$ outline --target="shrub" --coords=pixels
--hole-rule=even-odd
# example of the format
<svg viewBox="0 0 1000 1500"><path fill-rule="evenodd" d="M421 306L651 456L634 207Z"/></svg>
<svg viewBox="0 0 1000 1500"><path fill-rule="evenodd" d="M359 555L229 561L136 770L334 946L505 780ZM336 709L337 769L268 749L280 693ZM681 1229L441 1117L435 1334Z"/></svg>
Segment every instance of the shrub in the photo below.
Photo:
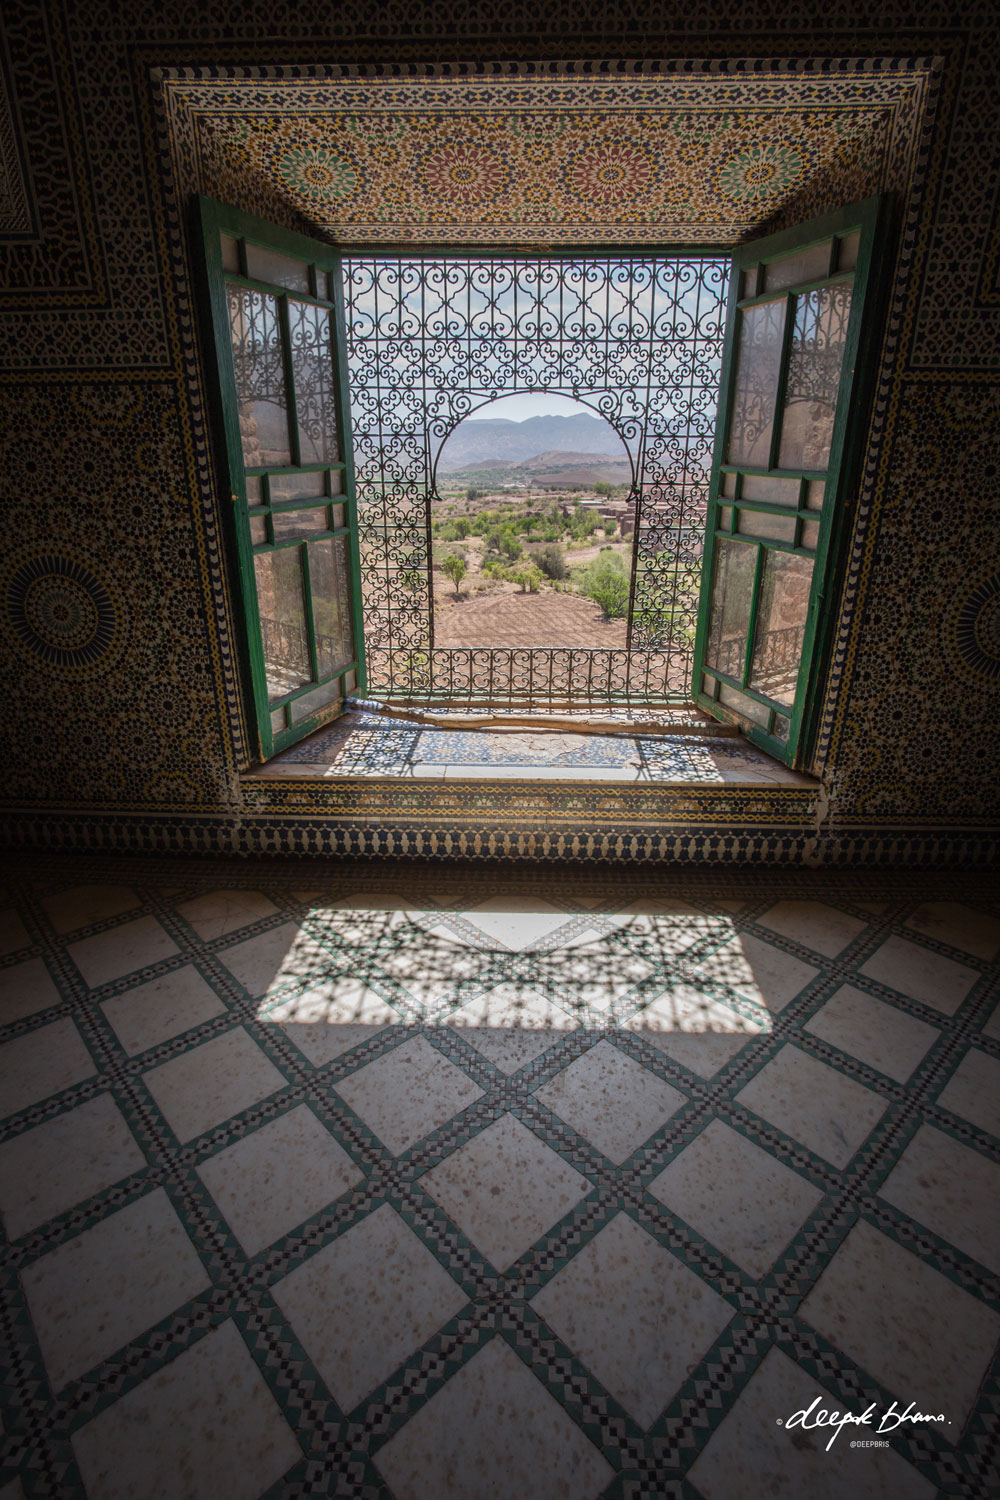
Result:
<svg viewBox="0 0 1000 1500"><path fill-rule="evenodd" d="M536 561L543 574L551 580L564 580L568 574L568 569L563 548L553 542L543 548L541 552L536 555Z"/></svg>
<svg viewBox="0 0 1000 1500"><path fill-rule="evenodd" d="M629 579L623 563L619 555L607 548L581 572L578 584L579 592L592 599L599 604L606 619L621 618L627 614L629 593Z"/></svg>

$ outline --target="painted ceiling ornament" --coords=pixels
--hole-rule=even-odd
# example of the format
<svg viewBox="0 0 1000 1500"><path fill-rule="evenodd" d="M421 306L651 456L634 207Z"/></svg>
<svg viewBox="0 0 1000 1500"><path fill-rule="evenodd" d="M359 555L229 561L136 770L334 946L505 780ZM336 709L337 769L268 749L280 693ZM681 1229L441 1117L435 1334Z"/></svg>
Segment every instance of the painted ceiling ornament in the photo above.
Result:
<svg viewBox="0 0 1000 1500"><path fill-rule="evenodd" d="M562 174L563 186L574 197L592 204L615 205L647 192L653 177L654 154L645 145L626 141L605 139L592 142L571 156Z"/></svg>
<svg viewBox="0 0 1000 1500"><path fill-rule="evenodd" d="M467 205L490 202L510 190L512 179L512 171L506 156L493 145L475 140L451 140L423 151L418 155L415 165L416 178L421 189L439 202Z"/></svg>
<svg viewBox="0 0 1000 1500"><path fill-rule="evenodd" d="M775 143L755 144L736 152L721 165L716 176L716 186L723 196L733 200L751 203L776 196L798 182L803 174L802 160L799 154L786 145Z"/></svg>
<svg viewBox="0 0 1000 1500"><path fill-rule="evenodd" d="M322 145L298 145L283 151L277 160L277 174L283 186L296 194L317 201L341 200L356 196L365 185L364 171L358 163L344 154Z"/></svg>
<svg viewBox="0 0 1000 1500"><path fill-rule="evenodd" d="M4 604L7 623L20 644L49 667L76 675L108 667L121 637L121 615L107 587L81 563L61 555L43 555L21 561L10 570L5 581Z"/></svg>

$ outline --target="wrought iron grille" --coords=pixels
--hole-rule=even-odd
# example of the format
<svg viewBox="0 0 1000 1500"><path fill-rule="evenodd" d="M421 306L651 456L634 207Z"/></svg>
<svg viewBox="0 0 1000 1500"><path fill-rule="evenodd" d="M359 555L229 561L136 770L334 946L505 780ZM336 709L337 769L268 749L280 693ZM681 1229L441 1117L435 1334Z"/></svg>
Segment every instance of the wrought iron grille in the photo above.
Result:
<svg viewBox="0 0 1000 1500"><path fill-rule="evenodd" d="M716 257L351 257L345 263L349 371L358 489L369 683L372 691L474 696L591 699L684 696L690 685L709 474L721 364L727 260ZM486 651L434 647L430 579L430 507L437 455L457 423L494 399L527 391L559 393L588 405L617 431L631 458L636 513L626 651L539 648Z"/></svg>

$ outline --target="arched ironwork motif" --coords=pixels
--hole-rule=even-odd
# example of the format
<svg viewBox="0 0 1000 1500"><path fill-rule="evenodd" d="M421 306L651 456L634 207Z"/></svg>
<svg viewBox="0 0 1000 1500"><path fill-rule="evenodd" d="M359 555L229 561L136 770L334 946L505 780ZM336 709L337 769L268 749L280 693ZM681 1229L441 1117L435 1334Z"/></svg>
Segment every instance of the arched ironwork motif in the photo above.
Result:
<svg viewBox="0 0 1000 1500"><path fill-rule="evenodd" d="M485 671L493 697L509 696L522 676L532 683L558 679L568 692L598 697L684 690L689 682L723 338L728 261L715 257L476 257L458 258L351 257L344 261L349 371L358 491L369 677L373 687L468 693L478 689L484 653L432 648L429 576L429 499L437 453L456 424L484 403L525 390L558 393L585 402L614 427L629 452L636 478L637 517L628 653L536 648L495 654Z"/></svg>

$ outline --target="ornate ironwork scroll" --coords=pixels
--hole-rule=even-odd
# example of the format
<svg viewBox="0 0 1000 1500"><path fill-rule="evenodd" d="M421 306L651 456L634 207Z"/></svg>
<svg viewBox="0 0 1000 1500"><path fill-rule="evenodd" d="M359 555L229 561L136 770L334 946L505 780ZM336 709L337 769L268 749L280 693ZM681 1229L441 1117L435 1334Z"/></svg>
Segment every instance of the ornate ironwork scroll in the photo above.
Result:
<svg viewBox="0 0 1000 1500"><path fill-rule="evenodd" d="M483 672L497 696L510 696L519 677L540 684L550 675L574 697L647 696L652 659L658 695L684 693L689 686L724 324L725 258L476 256L468 258L355 256L345 262L349 367L358 490L368 660L373 689L467 694ZM499 653L487 668L474 653L433 647L429 575L429 504L439 450L460 421L490 401L524 391L544 391L574 397L605 418L621 438L632 460L637 513L627 653L588 672L552 648Z"/></svg>

